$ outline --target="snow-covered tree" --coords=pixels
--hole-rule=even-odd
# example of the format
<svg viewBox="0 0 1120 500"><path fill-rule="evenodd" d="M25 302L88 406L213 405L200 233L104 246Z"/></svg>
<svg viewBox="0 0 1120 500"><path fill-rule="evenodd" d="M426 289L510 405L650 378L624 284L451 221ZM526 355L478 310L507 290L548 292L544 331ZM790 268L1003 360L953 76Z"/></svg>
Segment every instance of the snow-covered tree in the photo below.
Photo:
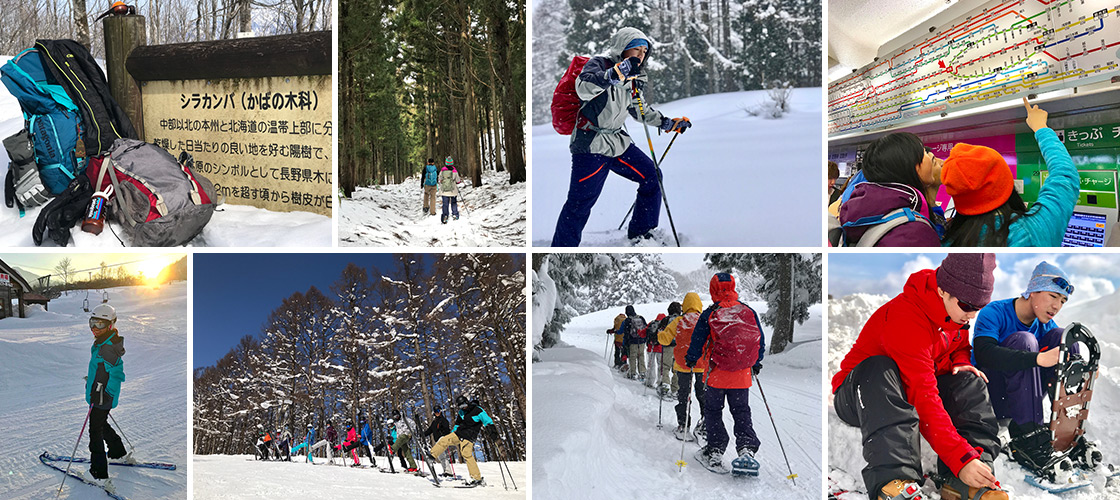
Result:
<svg viewBox="0 0 1120 500"><path fill-rule="evenodd" d="M600 310L610 307L677 299L676 283L659 253L639 253L637 254L612 254L613 263L611 272L607 279L589 285L587 295L588 299L594 301L589 311Z"/></svg>

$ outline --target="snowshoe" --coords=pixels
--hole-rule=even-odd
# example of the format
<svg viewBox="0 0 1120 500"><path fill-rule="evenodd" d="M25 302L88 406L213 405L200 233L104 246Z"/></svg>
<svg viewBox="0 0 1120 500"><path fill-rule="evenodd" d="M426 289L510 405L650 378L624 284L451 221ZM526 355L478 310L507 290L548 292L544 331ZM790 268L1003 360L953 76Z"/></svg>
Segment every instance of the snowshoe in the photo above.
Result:
<svg viewBox="0 0 1120 500"><path fill-rule="evenodd" d="M648 247L664 247L673 245L675 240L665 238L664 234L654 229L640 235L632 236L628 236L628 241L631 246Z"/></svg>
<svg viewBox="0 0 1120 500"><path fill-rule="evenodd" d="M440 218L442 224L447 224L448 220L448 216L446 215L441 215Z"/></svg>
<svg viewBox="0 0 1120 500"><path fill-rule="evenodd" d="M1061 346L1061 361L1056 367L1055 397L1052 403L1050 428L1053 438L1053 449L1065 453L1073 449L1084 432L1084 423L1087 419L1088 409L1099 364L1101 353L1098 343L1092 333L1080 323L1074 323L1065 330ZM1088 360L1073 356L1069 349L1074 343L1083 343L1088 349Z"/></svg>
<svg viewBox="0 0 1120 500"><path fill-rule="evenodd" d="M686 442L691 442L695 440L693 435L687 427L683 425L679 425L675 430L674 435L678 440Z"/></svg>
<svg viewBox="0 0 1120 500"><path fill-rule="evenodd" d="M740 476L751 476L756 477L759 475L760 463L754 457L754 452L747 447L739 451L739 456L732 461L732 466L731 471L733 475Z"/></svg>
<svg viewBox="0 0 1120 500"><path fill-rule="evenodd" d="M880 500L922 500L920 486L915 482L906 480L896 479L881 488L879 496Z"/></svg>
<svg viewBox="0 0 1120 500"><path fill-rule="evenodd" d="M727 474L731 471L722 463L722 452L706 447L699 448L693 457L705 468L712 472L719 474Z"/></svg>
<svg viewBox="0 0 1120 500"><path fill-rule="evenodd" d="M695 441L700 444L701 447L706 446L707 440L706 428L705 423L703 418L700 418L697 423L693 430L693 433Z"/></svg>

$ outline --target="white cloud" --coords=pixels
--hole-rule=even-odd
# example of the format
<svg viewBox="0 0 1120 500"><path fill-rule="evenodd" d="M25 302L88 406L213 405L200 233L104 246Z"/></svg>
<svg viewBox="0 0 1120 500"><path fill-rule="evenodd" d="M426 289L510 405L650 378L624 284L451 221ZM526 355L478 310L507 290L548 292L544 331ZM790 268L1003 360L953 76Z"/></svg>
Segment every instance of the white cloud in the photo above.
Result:
<svg viewBox="0 0 1120 500"><path fill-rule="evenodd" d="M1061 267L1068 273L1088 274L1099 277L1120 278L1120 255L1112 254L1077 254L1069 257Z"/></svg>

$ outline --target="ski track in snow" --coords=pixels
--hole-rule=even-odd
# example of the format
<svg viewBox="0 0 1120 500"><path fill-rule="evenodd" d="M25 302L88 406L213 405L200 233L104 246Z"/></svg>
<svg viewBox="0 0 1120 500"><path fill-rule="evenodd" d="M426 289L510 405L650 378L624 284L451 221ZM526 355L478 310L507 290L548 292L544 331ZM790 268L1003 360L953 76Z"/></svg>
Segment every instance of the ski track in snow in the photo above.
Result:
<svg viewBox="0 0 1120 500"><path fill-rule="evenodd" d="M1075 321L1083 323L1092 330L1101 347L1100 375L1095 385L1088 420L1085 425L1087 437L1099 445L1106 463L1120 464L1120 426L1114 425L1116 415L1120 414L1120 335L1111 329L1110 315L1115 318L1115 310L1104 308L1071 308L1061 310L1055 319L1061 327ZM828 369L826 382L831 393L831 379L838 371L841 362L854 343L863 325L875 310L891 298L883 295L856 294L831 300L828 307L829 320ZM845 424L837 416L829 393L827 413L828 439L828 463L843 470L842 478L832 477L842 488L864 490L861 470L867 464L862 455L860 429ZM1109 487L1098 477L1092 486L1076 491L1055 495L1030 485L1025 480L1026 470L1002 455L995 461L994 474L1014 500L1081 500L1120 499L1120 485ZM923 471L936 471L936 456L923 436L921 443ZM927 481L924 489L928 499L940 500L940 493ZM864 500L867 495L851 493L843 495L841 500ZM1120 298L1119 293L1102 299L1116 303ZM1006 433L1001 431L1001 438L1007 439ZM1049 408L1049 399L1044 402Z"/></svg>
<svg viewBox="0 0 1120 500"><path fill-rule="evenodd" d="M483 171L483 186L477 190L471 187L469 178L465 178L459 189L458 206L460 214L459 220L449 219L448 224L441 224L442 198L437 196L436 216L422 214L422 193L418 177L413 176L398 184L357 188L352 199L341 199L339 210L339 230L340 246L501 247L523 246L525 242L526 183L508 184L508 172Z"/></svg>
<svg viewBox="0 0 1120 500"><path fill-rule="evenodd" d="M393 474L381 473L376 470L327 465L323 464L309 465L294 457L292 462L257 461L250 455L196 455L193 460L194 487L193 498L199 500L236 498L240 500L274 500L278 498L324 498L327 493L333 498L382 498L473 499L497 500L502 499L524 499L527 495L524 462L507 462L513 475L513 482L504 489L497 462L479 462L480 470L487 483L487 487L455 488L451 486L463 485L463 481L444 481L439 489L427 479L404 473ZM465 464L455 464L456 472L469 479ZM384 456L378 456L378 466L387 466ZM362 457L363 463L368 464L368 459Z"/></svg>
<svg viewBox="0 0 1120 500"><path fill-rule="evenodd" d="M575 317L561 334L565 345L543 350L532 371L534 389L533 460L534 499L607 498L626 496L673 499L770 498L821 498L821 414L820 357L821 305L814 305L810 320L796 329L792 346L780 355L766 355L760 377L794 473L798 474L795 485L787 478L788 473L767 411L756 385L749 394L753 426L762 443L758 457L762 465L760 478L738 478L710 473L692 457L698 448L697 443L684 443L686 467L678 473L682 442L671 435L676 426L675 397L663 403L662 430L657 430L659 399L639 382L628 380L610 369L603 353L611 336L604 333L621 307ZM638 313L650 319L667 309L667 303L635 305ZM731 438L724 460L729 467L734 451L733 421L725 406L724 421ZM692 401L692 420L698 420L699 404ZM765 303L750 303L760 314L766 310ZM763 326L769 340L769 327Z"/></svg>
<svg viewBox="0 0 1120 500"><path fill-rule="evenodd" d="M662 171L667 199L682 246L820 246L821 237L820 215L825 194L817 190L824 158L820 143L821 88L793 89L790 112L777 121L750 116L741 108L765 101L765 91L736 92L697 96L667 103L652 103L653 107L668 116L688 116L695 125L677 139L663 160ZM549 124L533 126L533 246L549 247L560 212L566 198L571 172L570 138L559 134ZM637 184L610 172L584 230L581 246L629 246L626 229L617 229L635 199ZM629 118L625 127L637 147L648 156L648 146L642 124ZM662 204L659 222L661 242L642 246L675 246L668 216ZM673 136L650 129L655 150L659 159Z"/></svg>
<svg viewBox="0 0 1120 500"><path fill-rule="evenodd" d="M70 456L88 410L84 392L92 339L88 326L88 314L81 310L85 293L74 291L50 302L48 312L38 305L29 307L27 319L7 318L0 320L0 402L0 435L5 440L0 458L0 499L33 500L54 498L64 475L41 464L37 457L43 451ZM137 460L176 463L177 471L109 466L110 475L119 495L131 499L186 498L187 478L187 282L180 282L155 288L141 287L108 288L109 304L117 308L119 333L125 340L125 374L120 403L110 414L121 425L126 450L132 442ZM108 499L103 491L70 478L66 481L62 497L77 500ZM75 456L89 457L87 425ZM83 472L89 465L74 463L72 471ZM91 307L101 302L91 298Z"/></svg>

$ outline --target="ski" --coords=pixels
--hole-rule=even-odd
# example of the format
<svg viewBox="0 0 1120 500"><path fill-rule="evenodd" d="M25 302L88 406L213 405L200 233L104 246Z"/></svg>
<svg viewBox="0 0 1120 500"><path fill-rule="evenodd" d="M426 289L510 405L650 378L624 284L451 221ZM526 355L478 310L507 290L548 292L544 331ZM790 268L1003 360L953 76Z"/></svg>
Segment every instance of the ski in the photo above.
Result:
<svg viewBox="0 0 1120 500"><path fill-rule="evenodd" d="M132 463L110 460L107 465L117 466L134 467L155 469L168 470L176 470L176 465L171 463L151 462L140 462ZM74 457L55 455L44 451L40 458L44 460L55 462L70 462L71 460L75 463L90 463L90 459L82 457Z"/></svg>
<svg viewBox="0 0 1120 500"><path fill-rule="evenodd" d="M88 485L98 488L105 492L109 497L115 500L127 500L126 498L115 493L111 492L102 485L96 483L89 480L79 473L67 470L56 465L51 461L46 459L47 454L49 453L45 452L39 456L40 462L46 465Z"/></svg>
<svg viewBox="0 0 1120 500"><path fill-rule="evenodd" d="M422 456L423 461L427 466L431 474L431 480L438 486L440 486L440 481L434 467L433 463L424 456ZM410 432L412 435L412 441L415 446L420 446L420 438L405 417L405 422L408 427ZM414 412L413 417L418 427L419 427L421 423L418 416ZM424 455L428 454L428 450L423 450Z"/></svg>

